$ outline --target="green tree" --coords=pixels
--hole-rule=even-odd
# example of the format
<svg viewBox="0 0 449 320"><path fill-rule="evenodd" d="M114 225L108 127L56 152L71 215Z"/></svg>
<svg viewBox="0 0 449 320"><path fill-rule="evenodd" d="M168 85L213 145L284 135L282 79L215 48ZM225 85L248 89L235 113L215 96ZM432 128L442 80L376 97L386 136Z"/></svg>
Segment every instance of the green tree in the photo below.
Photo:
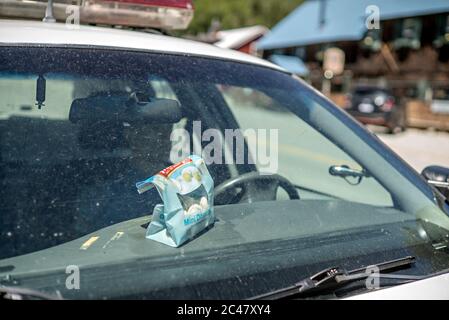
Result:
<svg viewBox="0 0 449 320"><path fill-rule="evenodd" d="M270 28L282 19L303 2L305 0L194 0L195 12L194 17L188 29L183 32L185 34L197 34L201 32L207 32L213 19L219 20L222 29L231 29L259 24L264 25Z"/></svg>

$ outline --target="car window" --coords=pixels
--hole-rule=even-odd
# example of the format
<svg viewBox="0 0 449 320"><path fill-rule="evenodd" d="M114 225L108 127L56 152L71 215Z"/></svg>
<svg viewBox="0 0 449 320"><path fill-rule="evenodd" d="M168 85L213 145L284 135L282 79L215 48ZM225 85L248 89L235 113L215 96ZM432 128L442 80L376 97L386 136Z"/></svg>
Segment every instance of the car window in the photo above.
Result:
<svg viewBox="0 0 449 320"><path fill-rule="evenodd" d="M158 193L152 193L147 197L139 197L134 184L173 163L170 159L171 144L170 135L174 127L181 128L184 122L170 124L134 125L98 120L72 121L75 102L96 97L108 102L108 98L130 94L138 84L142 90L142 84L124 80L107 80L93 77L85 78L65 73L45 73L46 88L45 101L39 109L36 104L36 91L38 75L0 72L0 93L3 98L0 110L1 149L4 216L15 219L5 219L2 232L9 232L16 243L8 242L2 253L7 255L30 235L42 240L23 248L17 248L18 252L25 253L66 241L119 222L152 213L151 203L158 200ZM160 78L153 78L143 85L154 98L177 98L168 83ZM60 218L51 219L52 215ZM32 229L39 231L34 234Z"/></svg>
<svg viewBox="0 0 449 320"><path fill-rule="evenodd" d="M386 94L390 93L386 90L381 88L371 87L367 87L369 88L356 88L354 89L354 93L358 95L366 95L378 93L379 94Z"/></svg>
<svg viewBox="0 0 449 320"><path fill-rule="evenodd" d="M433 98L436 99L444 100L448 100L449 98L449 89L441 88L443 89L438 89L434 90Z"/></svg>
<svg viewBox="0 0 449 320"><path fill-rule="evenodd" d="M351 178L346 179L329 175L330 166L338 166L345 165L360 171L363 167L342 150L312 127L298 117L294 117L290 111L262 92L250 88L231 86L218 86L242 129L251 129L276 130L279 142L276 147L279 162L276 166L277 171L290 179L294 183L300 187L304 198L320 198L327 195L352 201L381 206L393 206L390 193L373 178L362 179L359 184L357 179ZM263 140L259 139L257 143L249 143L254 158L258 159L256 146L262 144L270 146L269 135ZM247 139L256 139L253 135ZM270 119L269 124L263 119ZM259 168L265 164L258 163Z"/></svg>

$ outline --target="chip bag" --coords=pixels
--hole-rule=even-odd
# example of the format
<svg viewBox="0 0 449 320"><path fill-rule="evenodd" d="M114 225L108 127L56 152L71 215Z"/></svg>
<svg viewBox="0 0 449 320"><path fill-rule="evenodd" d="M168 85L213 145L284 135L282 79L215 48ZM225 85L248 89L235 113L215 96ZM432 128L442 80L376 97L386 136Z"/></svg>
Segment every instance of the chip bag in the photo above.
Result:
<svg viewBox="0 0 449 320"><path fill-rule="evenodd" d="M160 242L173 247L177 247L196 236L199 233L214 223L215 219L213 207L213 196L214 182L202 158L193 154L179 163L170 166L162 170L157 174L144 181L135 184L140 195L155 186L164 203L156 205L153 211L152 220L147 229L146 238Z"/></svg>

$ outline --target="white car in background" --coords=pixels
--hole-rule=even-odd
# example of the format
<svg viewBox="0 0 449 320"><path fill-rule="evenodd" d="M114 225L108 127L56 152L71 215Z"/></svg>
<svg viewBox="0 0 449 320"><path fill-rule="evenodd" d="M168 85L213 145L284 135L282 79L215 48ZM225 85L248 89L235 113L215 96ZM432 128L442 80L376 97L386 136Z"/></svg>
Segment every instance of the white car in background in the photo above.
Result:
<svg viewBox="0 0 449 320"><path fill-rule="evenodd" d="M449 204L437 188L446 188L444 169L430 184L380 141L322 95L300 80L267 61L236 52L173 37L95 27L68 28L63 24L2 19L0 23L0 267L0 291L6 297L88 299L250 299L294 298L407 299L449 299ZM276 155L274 174L261 174L268 164L259 158L257 150L270 144L269 135L248 136L241 150L245 156L243 163L238 163L238 147L222 143L220 155L203 153L203 158L214 157L208 168L215 182L215 213L217 220L212 228L179 248L171 248L145 238L145 228L151 220L152 208L161 200L156 192L139 195L134 187L136 183L173 163L173 149L177 142L170 139L173 130L183 128L192 138L188 146L211 141L196 135L193 125L201 120L201 133L213 128L224 134L229 129L277 132L277 139L267 152ZM66 287L67 266L78 266L81 276L78 290ZM155 98L176 101L163 110L145 113L142 106L151 107ZM256 150L250 140L256 138Z"/></svg>
<svg viewBox="0 0 449 320"><path fill-rule="evenodd" d="M434 90L433 97L430 108L433 113L440 114L449 114L449 88L439 88Z"/></svg>

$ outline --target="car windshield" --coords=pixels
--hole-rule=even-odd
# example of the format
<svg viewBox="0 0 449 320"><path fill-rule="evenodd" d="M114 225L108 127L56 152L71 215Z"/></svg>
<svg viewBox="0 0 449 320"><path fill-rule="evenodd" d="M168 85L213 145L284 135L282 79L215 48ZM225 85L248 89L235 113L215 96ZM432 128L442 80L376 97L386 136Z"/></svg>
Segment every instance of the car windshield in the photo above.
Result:
<svg viewBox="0 0 449 320"><path fill-rule="evenodd" d="M432 190L421 177L378 140L320 94L289 74L265 67L246 63L185 55L74 47L14 47L0 49L0 202L0 284L14 283L40 290L59 290L65 297L86 298L146 297L153 298L246 298L288 285L330 265L343 265L354 268L407 255L417 256L416 274L430 274L449 267L447 245L449 218L445 208L438 203ZM258 172L264 179L227 186L215 197L215 225L177 249L145 238L145 230L151 220L154 206L162 201L156 189L139 195L135 184L192 154L203 156L217 189L252 172ZM179 117L151 111L137 122L126 115L128 101L151 101L155 99L176 101L182 110ZM80 285L75 291L65 285L69 267L80 268Z"/></svg>

